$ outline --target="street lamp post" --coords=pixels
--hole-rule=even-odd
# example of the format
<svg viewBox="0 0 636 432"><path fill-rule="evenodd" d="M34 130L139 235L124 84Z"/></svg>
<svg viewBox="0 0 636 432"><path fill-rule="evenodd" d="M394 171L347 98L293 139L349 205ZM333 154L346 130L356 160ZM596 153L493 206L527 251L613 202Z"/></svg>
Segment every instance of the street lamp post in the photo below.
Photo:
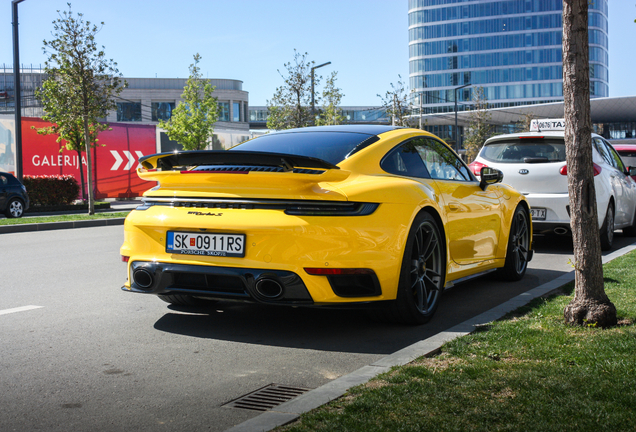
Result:
<svg viewBox="0 0 636 432"><path fill-rule="evenodd" d="M15 174L19 181L23 181L22 158L22 145L21 122L21 97L19 47L18 16L18 4L25 0L12 0L12 14L13 36L13 61L14 83L15 126L14 134L16 146L16 157Z"/></svg>
<svg viewBox="0 0 636 432"><path fill-rule="evenodd" d="M314 79L314 70L330 64L331 64L331 62L327 62L320 65L312 67L311 70L311 109L312 119L315 120L315 100Z"/></svg>
<svg viewBox="0 0 636 432"><path fill-rule="evenodd" d="M458 87L457 86L454 90L454 102L455 124L454 133L455 145L455 149L457 153L459 153L458 130L458 111L457 94L457 90L459 90L467 87L471 85L472 84L465 84L465 85Z"/></svg>

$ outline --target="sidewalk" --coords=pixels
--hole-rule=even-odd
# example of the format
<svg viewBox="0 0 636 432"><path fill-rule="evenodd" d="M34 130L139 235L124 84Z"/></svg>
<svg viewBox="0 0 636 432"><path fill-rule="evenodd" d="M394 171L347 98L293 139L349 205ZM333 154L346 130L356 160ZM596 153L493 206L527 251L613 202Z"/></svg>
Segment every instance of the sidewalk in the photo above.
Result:
<svg viewBox="0 0 636 432"><path fill-rule="evenodd" d="M430 356L438 352L443 344L456 338L470 334L478 328L498 319L539 297L546 297L558 292L566 285L575 280L575 274L573 270L551 281L523 293L485 312L429 338L415 343L362 368L333 380L318 388L310 391L226 430L226 432L266 432L294 421L304 414L344 395L351 387L363 384L381 373L389 371L392 367L405 365L422 356ZM636 249L636 242L603 257L603 264L628 253Z"/></svg>
<svg viewBox="0 0 636 432"><path fill-rule="evenodd" d="M125 218L112 218L108 219L98 219L78 221L53 222L39 223L30 223L0 226L0 234L9 233L14 233L66 229L104 226L123 225ZM109 209L96 210L96 213L109 213L129 211L135 208L141 204L141 199L134 200L134 199L122 201L108 199L104 201L110 202L111 208ZM88 212L85 210L78 210L74 211L47 212L41 213L27 213L22 219L27 220L34 217L49 216L72 214L82 214Z"/></svg>

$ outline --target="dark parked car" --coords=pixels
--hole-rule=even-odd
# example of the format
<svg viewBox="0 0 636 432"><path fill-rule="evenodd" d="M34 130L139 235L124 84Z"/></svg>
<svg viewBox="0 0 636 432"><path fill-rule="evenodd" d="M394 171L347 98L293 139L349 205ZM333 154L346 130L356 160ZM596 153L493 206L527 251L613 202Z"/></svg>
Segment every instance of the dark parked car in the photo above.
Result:
<svg viewBox="0 0 636 432"><path fill-rule="evenodd" d="M9 173L4 172L0 172L0 212L5 214L7 218L20 218L29 207L29 198L25 187L16 177Z"/></svg>

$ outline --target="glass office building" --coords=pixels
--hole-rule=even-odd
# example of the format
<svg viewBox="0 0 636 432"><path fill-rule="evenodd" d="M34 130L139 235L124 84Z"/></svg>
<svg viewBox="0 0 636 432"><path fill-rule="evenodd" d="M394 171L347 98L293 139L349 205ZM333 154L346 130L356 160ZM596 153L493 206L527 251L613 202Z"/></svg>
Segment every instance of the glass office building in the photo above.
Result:
<svg viewBox="0 0 636 432"><path fill-rule="evenodd" d="M559 101L563 101L562 68L562 0L409 0L409 35L410 87L417 96L412 100L415 107L422 105L423 113L454 112L456 95L459 110L469 109L474 90L483 87L489 106L493 108ZM589 5L590 89L592 97L608 97L608 0L591 0ZM465 85L470 85L462 89L457 88Z"/></svg>

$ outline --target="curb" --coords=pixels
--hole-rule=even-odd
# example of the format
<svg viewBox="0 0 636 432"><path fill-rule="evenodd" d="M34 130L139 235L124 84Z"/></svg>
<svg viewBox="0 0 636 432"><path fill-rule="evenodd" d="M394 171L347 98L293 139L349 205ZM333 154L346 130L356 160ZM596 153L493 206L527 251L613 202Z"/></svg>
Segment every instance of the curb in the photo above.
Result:
<svg viewBox="0 0 636 432"><path fill-rule="evenodd" d="M334 380L318 388L304 394L271 410L230 428L225 432L265 432L286 424L298 419L301 414L308 412L344 395L349 388L365 383L376 376L387 371L396 366L402 366L422 356L429 356L435 354L443 344L456 338L470 334L478 327L494 321L539 297L551 295L575 279L575 271L571 271L553 280L519 295L500 305L429 338L415 343L383 358L369 365ZM636 249L635 243L602 257L603 264L628 253Z"/></svg>
<svg viewBox="0 0 636 432"><path fill-rule="evenodd" d="M98 219L78 221L55 222L51 222L28 224L8 225L0 226L0 234L9 233L17 233L37 231L43 231L65 229L76 228L95 227L104 226L123 225L126 218L112 218L110 219Z"/></svg>

